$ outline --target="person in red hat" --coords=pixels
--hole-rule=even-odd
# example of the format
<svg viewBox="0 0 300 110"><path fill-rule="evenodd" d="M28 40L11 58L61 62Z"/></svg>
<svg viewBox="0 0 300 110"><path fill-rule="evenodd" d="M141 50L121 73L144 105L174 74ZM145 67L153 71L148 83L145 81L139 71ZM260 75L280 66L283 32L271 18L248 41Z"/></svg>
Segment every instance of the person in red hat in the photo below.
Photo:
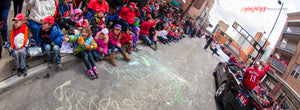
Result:
<svg viewBox="0 0 300 110"><path fill-rule="evenodd" d="M30 12L28 19L29 19L29 24L28 26L33 36L34 40L37 40L38 38L38 33L37 33L39 29L42 24L42 21L40 21L48 16L54 16L55 14L56 8L55 4L55 0L25 0L25 1L27 5L28 9Z"/></svg>
<svg viewBox="0 0 300 110"><path fill-rule="evenodd" d="M96 33L101 30L101 29L106 28L105 17L104 13L105 11L103 9L99 8L96 10L97 12L96 16L95 14L94 17L91 19L90 24L93 26L91 27L93 34L93 36L96 36Z"/></svg>
<svg viewBox="0 0 300 110"><path fill-rule="evenodd" d="M62 67L61 62L60 48L62 44L62 39L64 35L63 34L61 30L58 26L58 25L54 23L54 18L51 16L45 17L47 18L42 19L42 25L37 32L38 36L38 38L36 41L36 42L40 42L41 44L42 49L46 51L45 52L47 57L48 66L51 68L52 67L53 59L54 59L51 52L53 49L56 58L55 59L56 64L57 62L57 67L60 68Z"/></svg>
<svg viewBox="0 0 300 110"><path fill-rule="evenodd" d="M16 58L14 58L15 60L16 67L18 70L17 75L20 76L21 76L22 73L25 77L27 74L25 61L26 57L26 47L28 43L28 28L26 24L24 24L24 16L22 13L18 13L13 20L14 22L13 28L11 32L10 43L11 41L11 47L9 50L13 53L12 56Z"/></svg>
<svg viewBox="0 0 300 110"><path fill-rule="evenodd" d="M135 27L133 23L135 22L135 19L133 18L141 16L140 15L140 14L137 7L136 8L136 4L134 2L130 2L127 6L121 8L119 15L122 19L122 31L126 31L126 28L130 26L130 27L134 28Z"/></svg>
<svg viewBox="0 0 300 110"><path fill-rule="evenodd" d="M150 6L151 9L151 14L155 9L155 5L153 4L155 4L153 0L152 2L151 0L149 8Z"/></svg>
<svg viewBox="0 0 300 110"><path fill-rule="evenodd" d="M145 7L143 7L140 12L140 17L142 22L144 19L146 19L147 13L147 8Z"/></svg>

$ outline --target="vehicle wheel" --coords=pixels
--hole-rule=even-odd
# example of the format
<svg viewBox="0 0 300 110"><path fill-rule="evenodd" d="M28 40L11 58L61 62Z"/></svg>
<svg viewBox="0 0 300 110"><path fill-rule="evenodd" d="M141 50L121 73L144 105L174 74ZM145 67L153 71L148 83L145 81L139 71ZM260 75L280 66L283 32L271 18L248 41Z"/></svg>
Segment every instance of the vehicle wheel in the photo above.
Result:
<svg viewBox="0 0 300 110"><path fill-rule="evenodd" d="M221 102L222 99L225 92L226 87L227 83L225 82L223 82L219 87L216 92L215 94L215 98L217 102Z"/></svg>

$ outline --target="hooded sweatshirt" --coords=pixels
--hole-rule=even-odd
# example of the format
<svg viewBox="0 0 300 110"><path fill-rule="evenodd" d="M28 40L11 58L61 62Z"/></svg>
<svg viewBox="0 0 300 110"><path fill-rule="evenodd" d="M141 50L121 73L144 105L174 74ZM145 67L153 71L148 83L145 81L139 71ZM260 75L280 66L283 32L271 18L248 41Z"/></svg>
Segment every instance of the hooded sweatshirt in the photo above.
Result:
<svg viewBox="0 0 300 110"><path fill-rule="evenodd" d="M137 31L140 31L140 28L136 27L134 27L133 30L133 34L132 35L133 39L133 43L136 44L138 39L139 34L137 34Z"/></svg>
<svg viewBox="0 0 300 110"><path fill-rule="evenodd" d="M83 23L83 13L81 9L76 9L75 8L74 13L72 16L71 20L75 22L78 22ZM82 13L79 19L80 20L76 20L75 17L75 16L77 13Z"/></svg>
<svg viewBox="0 0 300 110"><path fill-rule="evenodd" d="M105 39L98 39L94 38L95 43L96 41L97 47L95 50L99 53L104 53L106 55L107 54L108 46L108 42L109 41L105 42ZM103 49L103 51L100 51L100 49Z"/></svg>

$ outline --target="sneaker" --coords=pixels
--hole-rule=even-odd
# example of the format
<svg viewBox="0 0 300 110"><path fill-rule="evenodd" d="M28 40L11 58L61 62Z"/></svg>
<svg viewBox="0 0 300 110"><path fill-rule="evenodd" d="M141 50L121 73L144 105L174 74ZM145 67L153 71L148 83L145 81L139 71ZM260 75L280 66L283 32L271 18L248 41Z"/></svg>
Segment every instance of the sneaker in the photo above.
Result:
<svg viewBox="0 0 300 110"><path fill-rule="evenodd" d="M57 68L61 69L62 68L62 64L60 63L58 63L57 66Z"/></svg>
<svg viewBox="0 0 300 110"><path fill-rule="evenodd" d="M133 51L138 51L138 49L137 48L133 48Z"/></svg>
<svg viewBox="0 0 300 110"><path fill-rule="evenodd" d="M96 68L96 67L95 65L92 69L94 73L96 78L99 78L99 74Z"/></svg>
<svg viewBox="0 0 300 110"><path fill-rule="evenodd" d="M20 69L18 69L17 76L19 76L20 77L22 73L22 70Z"/></svg>
<svg viewBox="0 0 300 110"><path fill-rule="evenodd" d="M53 64L52 63L48 63L48 67L51 68L52 68Z"/></svg>
<svg viewBox="0 0 300 110"><path fill-rule="evenodd" d="M94 79L95 77L93 72L92 69L89 69L87 72L88 75L90 79Z"/></svg>
<svg viewBox="0 0 300 110"><path fill-rule="evenodd" d="M23 76L27 76L27 70L26 69L22 69L22 72Z"/></svg>

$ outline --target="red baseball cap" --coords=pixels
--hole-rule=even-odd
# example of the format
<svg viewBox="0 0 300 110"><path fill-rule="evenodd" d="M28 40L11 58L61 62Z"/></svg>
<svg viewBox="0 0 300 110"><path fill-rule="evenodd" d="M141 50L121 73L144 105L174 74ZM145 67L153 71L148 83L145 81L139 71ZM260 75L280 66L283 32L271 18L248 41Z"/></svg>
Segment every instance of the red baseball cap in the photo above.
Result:
<svg viewBox="0 0 300 110"><path fill-rule="evenodd" d="M156 6L158 6L157 2L155 5Z"/></svg>
<svg viewBox="0 0 300 110"><path fill-rule="evenodd" d="M148 14L147 17L152 17L151 14Z"/></svg>
<svg viewBox="0 0 300 110"><path fill-rule="evenodd" d="M49 16L47 17L43 19L42 18L42 22L46 23L50 23L52 26L54 23L54 18L51 16Z"/></svg>
<svg viewBox="0 0 300 110"><path fill-rule="evenodd" d="M13 20L13 21L22 20L23 22L24 18L24 15L22 13L18 13L20 14L17 14Z"/></svg>
<svg viewBox="0 0 300 110"><path fill-rule="evenodd" d="M134 8L136 8L136 4L134 2L130 2L129 5L130 5Z"/></svg>

